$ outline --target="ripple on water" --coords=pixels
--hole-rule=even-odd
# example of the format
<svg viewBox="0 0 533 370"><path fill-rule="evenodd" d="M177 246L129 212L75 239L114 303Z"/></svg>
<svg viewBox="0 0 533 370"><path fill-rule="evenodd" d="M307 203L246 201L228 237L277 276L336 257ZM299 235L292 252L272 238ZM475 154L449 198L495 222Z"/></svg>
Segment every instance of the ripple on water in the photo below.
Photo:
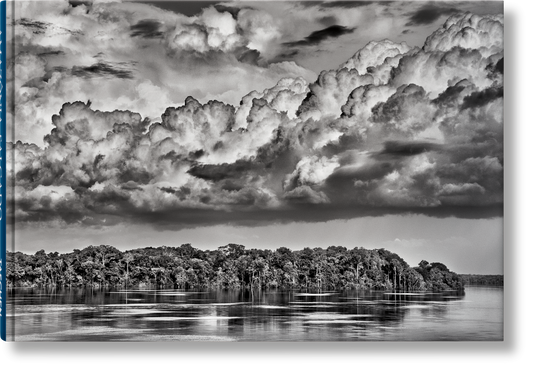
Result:
<svg viewBox="0 0 533 370"><path fill-rule="evenodd" d="M318 319L322 320L343 319L357 318L368 317L373 317L376 315L368 314L340 314L323 312L317 312L313 313L300 313L296 315L304 317L307 319Z"/></svg>
<svg viewBox="0 0 533 370"><path fill-rule="evenodd" d="M165 316L158 316L154 317L145 317L139 318L139 320L150 321L183 321L187 320L187 321L191 320L208 321L221 321L238 319L242 319L244 317L237 316L231 317L227 316L197 316L187 317Z"/></svg>

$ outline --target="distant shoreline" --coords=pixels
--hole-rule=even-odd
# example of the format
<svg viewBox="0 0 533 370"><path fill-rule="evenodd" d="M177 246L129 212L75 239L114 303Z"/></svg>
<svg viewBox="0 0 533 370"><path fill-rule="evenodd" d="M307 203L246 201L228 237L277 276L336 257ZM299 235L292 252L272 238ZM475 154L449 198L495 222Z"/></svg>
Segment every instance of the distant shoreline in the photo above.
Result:
<svg viewBox="0 0 533 370"><path fill-rule="evenodd" d="M477 274L458 274L463 281L465 286L499 286L504 287L504 275L499 275L491 274L487 275Z"/></svg>

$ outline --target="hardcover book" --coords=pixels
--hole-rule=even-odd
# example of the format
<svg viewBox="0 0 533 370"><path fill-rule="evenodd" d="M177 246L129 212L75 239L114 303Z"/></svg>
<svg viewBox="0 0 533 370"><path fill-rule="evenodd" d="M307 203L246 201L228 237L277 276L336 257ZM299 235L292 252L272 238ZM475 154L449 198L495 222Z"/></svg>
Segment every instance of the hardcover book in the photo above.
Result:
<svg viewBox="0 0 533 370"><path fill-rule="evenodd" d="M1 2L1 217L1 336L6 341L503 341L503 1L144 1L57 0Z"/></svg>

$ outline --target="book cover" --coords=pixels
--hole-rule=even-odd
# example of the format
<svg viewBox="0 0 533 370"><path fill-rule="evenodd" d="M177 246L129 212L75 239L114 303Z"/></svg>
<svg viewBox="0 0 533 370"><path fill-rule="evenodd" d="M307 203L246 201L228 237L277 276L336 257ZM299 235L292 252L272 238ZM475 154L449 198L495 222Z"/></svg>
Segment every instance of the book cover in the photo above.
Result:
<svg viewBox="0 0 533 370"><path fill-rule="evenodd" d="M2 93L2 247L1 266L2 340L18 341L503 341L503 2L225 1L61 1L1 1Z"/></svg>
<svg viewBox="0 0 533 370"><path fill-rule="evenodd" d="M6 60L5 55L6 33L6 22L1 20L0 29L0 215L1 219L0 222L0 339L6 341L6 322L7 308L6 304L7 300L6 287L6 222L5 224L6 210L5 202L6 196L6 158L5 154L6 142L6 127L5 92L4 88L6 81ZM3 0L0 4L0 20L6 19L6 4Z"/></svg>

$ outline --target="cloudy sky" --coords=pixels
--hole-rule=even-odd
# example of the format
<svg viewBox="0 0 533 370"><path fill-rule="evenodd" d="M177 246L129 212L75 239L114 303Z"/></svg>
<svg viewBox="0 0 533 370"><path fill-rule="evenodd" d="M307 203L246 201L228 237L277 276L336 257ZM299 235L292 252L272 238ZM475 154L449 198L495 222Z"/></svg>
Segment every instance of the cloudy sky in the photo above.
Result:
<svg viewBox="0 0 533 370"><path fill-rule="evenodd" d="M235 241L251 248L354 246L390 249L416 265L421 259L443 262L456 272L503 273L503 2L112 2L96 1L16 2L10 38L8 82L14 90L7 121L12 121L9 176L13 181L16 250L34 252L39 249L65 251L93 244L111 244L121 249L148 246L191 244L197 248L210 249Z"/></svg>

